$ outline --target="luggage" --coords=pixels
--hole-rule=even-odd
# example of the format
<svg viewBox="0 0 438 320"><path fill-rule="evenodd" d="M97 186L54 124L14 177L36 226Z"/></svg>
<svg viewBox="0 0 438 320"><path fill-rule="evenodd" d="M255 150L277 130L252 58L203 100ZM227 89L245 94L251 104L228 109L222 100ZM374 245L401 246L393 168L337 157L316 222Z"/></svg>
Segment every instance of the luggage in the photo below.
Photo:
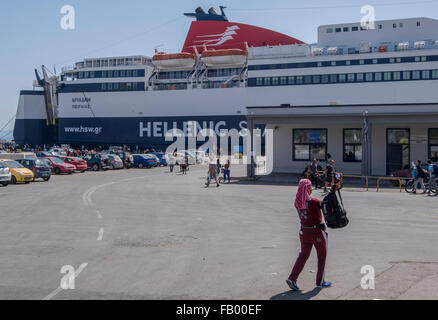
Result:
<svg viewBox="0 0 438 320"><path fill-rule="evenodd" d="M334 229L342 228L348 225L349 221L346 215L346 211L343 205L342 199L339 189L338 193L340 201L339 201L335 191L333 189L323 200L322 205L322 209L326 223L327 227Z"/></svg>

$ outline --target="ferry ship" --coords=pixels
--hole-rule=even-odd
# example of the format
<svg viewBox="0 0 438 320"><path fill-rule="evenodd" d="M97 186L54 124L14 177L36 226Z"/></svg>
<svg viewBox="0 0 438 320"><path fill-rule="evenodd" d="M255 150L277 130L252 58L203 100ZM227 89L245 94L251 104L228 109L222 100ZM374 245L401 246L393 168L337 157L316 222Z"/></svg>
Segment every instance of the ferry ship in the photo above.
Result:
<svg viewBox="0 0 438 320"><path fill-rule="evenodd" d="M63 68L60 76L49 76L43 65L41 72L36 71L34 90L21 91L18 106L14 131L15 141L20 144L38 145L51 144L68 144L76 146L105 146L109 145L152 146L163 148L172 142L165 141L165 133L174 128L187 131L211 128L218 132L222 129L243 129L247 127L247 107L277 106L282 107L303 107L324 106L332 108L343 105L398 105L416 103L433 103L437 101L438 67L438 19L422 18L376 21L373 29L358 23L349 23L319 26L317 44L308 44L291 36L259 27L229 21L222 6L219 14L212 8L206 12L201 8L185 15L196 20L192 22L180 53L155 52L153 56L134 56L95 58L87 58L73 66ZM195 122L194 129L188 124Z"/></svg>

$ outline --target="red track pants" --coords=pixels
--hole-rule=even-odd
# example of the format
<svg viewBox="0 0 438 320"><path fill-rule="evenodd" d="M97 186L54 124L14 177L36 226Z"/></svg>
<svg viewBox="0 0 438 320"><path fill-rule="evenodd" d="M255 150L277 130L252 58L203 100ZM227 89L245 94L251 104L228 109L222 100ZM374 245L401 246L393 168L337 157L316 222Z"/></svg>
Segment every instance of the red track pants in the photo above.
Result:
<svg viewBox="0 0 438 320"><path fill-rule="evenodd" d="M317 253L318 263L318 267L316 279L316 284L317 286L321 285L324 280L325 272L325 268L327 252L328 242L328 234L324 231L320 229L301 229L300 233L301 251L296 261L291 273L289 277L290 280L297 281L298 277L302 271L311 253L312 247L315 246Z"/></svg>

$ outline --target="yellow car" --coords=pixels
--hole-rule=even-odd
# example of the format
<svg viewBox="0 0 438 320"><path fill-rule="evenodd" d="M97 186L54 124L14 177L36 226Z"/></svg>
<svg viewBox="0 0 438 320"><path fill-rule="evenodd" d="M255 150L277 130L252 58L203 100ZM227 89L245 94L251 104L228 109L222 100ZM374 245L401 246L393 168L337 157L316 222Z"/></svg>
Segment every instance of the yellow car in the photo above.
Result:
<svg viewBox="0 0 438 320"><path fill-rule="evenodd" d="M11 182L12 184L16 184L18 182L23 182L27 184L34 180L34 175L32 171L24 167L16 161L4 159L5 160L0 160L0 162L1 162L6 165L9 169L11 174Z"/></svg>

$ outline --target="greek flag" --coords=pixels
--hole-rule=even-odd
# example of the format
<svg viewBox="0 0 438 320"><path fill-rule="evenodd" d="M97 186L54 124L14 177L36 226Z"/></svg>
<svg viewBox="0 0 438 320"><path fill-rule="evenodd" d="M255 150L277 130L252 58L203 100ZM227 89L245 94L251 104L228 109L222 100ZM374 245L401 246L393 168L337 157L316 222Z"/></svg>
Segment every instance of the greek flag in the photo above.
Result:
<svg viewBox="0 0 438 320"><path fill-rule="evenodd" d="M367 142L368 141L369 127L368 123L368 119L364 113L363 122L363 138L364 142Z"/></svg>

